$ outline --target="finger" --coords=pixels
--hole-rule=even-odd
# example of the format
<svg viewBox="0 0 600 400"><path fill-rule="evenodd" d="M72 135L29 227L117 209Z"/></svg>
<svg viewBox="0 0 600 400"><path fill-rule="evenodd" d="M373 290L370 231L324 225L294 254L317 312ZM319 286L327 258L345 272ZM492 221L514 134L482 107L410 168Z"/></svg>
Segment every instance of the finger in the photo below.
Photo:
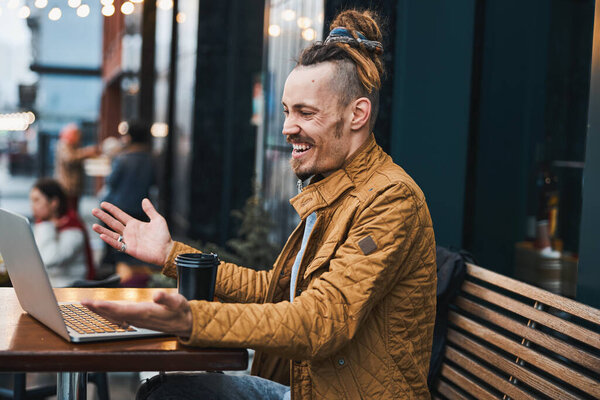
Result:
<svg viewBox="0 0 600 400"><path fill-rule="evenodd" d="M153 299L155 303L162 305L172 310L176 310L180 308L188 302L182 295L178 294L171 294L164 292L160 292L155 295Z"/></svg>
<svg viewBox="0 0 600 400"><path fill-rule="evenodd" d="M112 247L120 251L121 251L122 245L124 243L118 242L118 240L112 237L105 234L100 234L100 238L106 243ZM125 253L126 254L128 249L126 247Z"/></svg>
<svg viewBox="0 0 600 400"><path fill-rule="evenodd" d="M117 233L102 226L97 224L92 224L92 228L95 232L99 234L103 234L110 237L117 240L120 235Z"/></svg>
<svg viewBox="0 0 600 400"><path fill-rule="evenodd" d="M151 203L149 199L145 198L142 201L142 207L147 216L152 220L161 217L161 216L156 210L152 203Z"/></svg>
<svg viewBox="0 0 600 400"><path fill-rule="evenodd" d="M109 302L104 301L84 299L80 302L85 306L95 313L112 321L118 323L122 322L124 319L124 317L119 316L111 306L111 304L104 304Z"/></svg>
<svg viewBox="0 0 600 400"><path fill-rule="evenodd" d="M99 219L112 229L114 231L121 235L124 229L124 225L112 216L100 209L94 208L92 211L92 215Z"/></svg>
<svg viewBox="0 0 600 400"><path fill-rule="evenodd" d="M129 215L116 206L110 203L106 202L103 202L100 204L102 208L108 212L124 225L127 225L128 222L134 218Z"/></svg>
<svg viewBox="0 0 600 400"><path fill-rule="evenodd" d="M85 302L81 302L93 311L105 317L118 322L126 321L130 323L137 321L142 317L143 319L144 311L153 303L135 302L136 303L128 302L120 302L97 300L89 302L87 306Z"/></svg>

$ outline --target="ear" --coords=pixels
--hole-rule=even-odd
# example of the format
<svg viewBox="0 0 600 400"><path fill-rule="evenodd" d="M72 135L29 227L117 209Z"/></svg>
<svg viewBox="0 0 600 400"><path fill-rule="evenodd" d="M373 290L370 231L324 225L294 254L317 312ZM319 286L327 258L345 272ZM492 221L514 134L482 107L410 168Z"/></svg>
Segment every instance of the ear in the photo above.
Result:
<svg viewBox="0 0 600 400"><path fill-rule="evenodd" d="M52 214L56 215L58 213L59 205L59 200L57 197L53 197L55 198L50 199L49 203Z"/></svg>
<svg viewBox="0 0 600 400"><path fill-rule="evenodd" d="M355 100L352 105L352 117L350 126L352 130L359 130L368 124L371 114L371 103L369 99L365 97L362 97Z"/></svg>

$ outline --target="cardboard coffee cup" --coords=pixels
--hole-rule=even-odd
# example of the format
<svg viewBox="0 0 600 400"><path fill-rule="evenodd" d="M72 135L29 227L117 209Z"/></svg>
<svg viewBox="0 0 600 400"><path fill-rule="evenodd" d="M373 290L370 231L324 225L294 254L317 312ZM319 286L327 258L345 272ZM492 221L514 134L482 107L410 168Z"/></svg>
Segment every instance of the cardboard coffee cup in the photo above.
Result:
<svg viewBox="0 0 600 400"><path fill-rule="evenodd" d="M218 266L220 262L217 255L212 253L208 254L204 253L189 253L178 255L175 259L175 264L177 268L177 280L178 292L184 296L187 300L203 300L212 301L214 297L215 286Z"/></svg>

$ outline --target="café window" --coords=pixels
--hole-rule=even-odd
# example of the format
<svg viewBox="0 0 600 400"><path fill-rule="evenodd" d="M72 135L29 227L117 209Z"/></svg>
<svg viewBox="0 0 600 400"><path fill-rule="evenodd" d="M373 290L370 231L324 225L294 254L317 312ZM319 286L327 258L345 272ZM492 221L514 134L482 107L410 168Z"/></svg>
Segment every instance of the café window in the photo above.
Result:
<svg viewBox="0 0 600 400"><path fill-rule="evenodd" d="M273 220L277 222L274 233L276 241L283 243L299 220L289 203L289 199L297 194L296 178L289 167L289 160L291 156L291 147L286 142L281 132L284 119L281 98L286 78L295 65L295 61L301 50L317 40L322 40L323 24L323 0L310 0L306 1L294 0L283 1L267 0L266 4L270 17L265 21L267 34L266 57L266 67L263 73L264 100L262 126L259 125L257 160L257 178L262 187L267 209Z"/></svg>

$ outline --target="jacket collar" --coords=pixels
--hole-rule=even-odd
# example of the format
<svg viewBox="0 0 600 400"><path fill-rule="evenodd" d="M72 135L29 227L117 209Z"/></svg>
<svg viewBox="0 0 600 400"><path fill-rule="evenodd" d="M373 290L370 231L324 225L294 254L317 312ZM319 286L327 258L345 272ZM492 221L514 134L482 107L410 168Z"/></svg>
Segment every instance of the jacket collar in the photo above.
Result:
<svg viewBox="0 0 600 400"><path fill-rule="evenodd" d="M362 172L366 172L375 160L381 155L373 134L371 134L364 144L352 155L347 159L342 167L327 177L317 181L313 180L301 193L291 199L290 202L302 220L315 211L331 204L349 189L354 187Z"/></svg>

